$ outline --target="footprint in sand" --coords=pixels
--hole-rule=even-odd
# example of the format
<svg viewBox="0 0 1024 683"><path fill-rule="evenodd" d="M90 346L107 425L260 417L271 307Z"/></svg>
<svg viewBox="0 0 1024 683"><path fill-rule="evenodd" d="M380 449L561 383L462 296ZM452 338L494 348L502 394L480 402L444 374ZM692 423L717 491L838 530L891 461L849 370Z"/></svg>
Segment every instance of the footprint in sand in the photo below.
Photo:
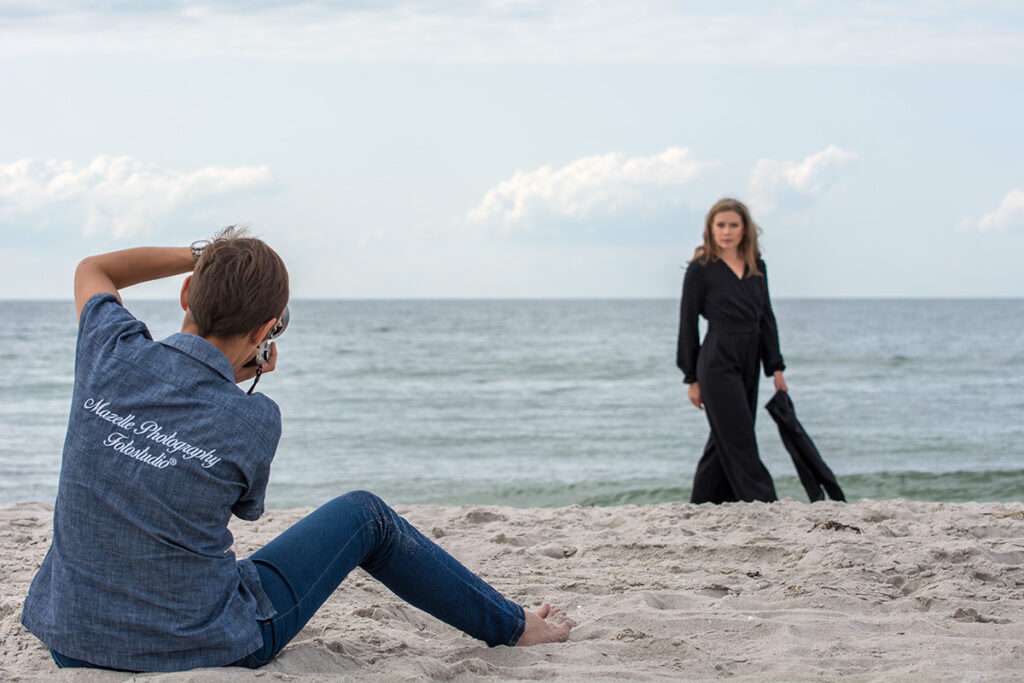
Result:
<svg viewBox="0 0 1024 683"><path fill-rule="evenodd" d="M1000 552L990 551L987 558L996 563L1017 566L1024 566L1024 552L1016 551Z"/></svg>
<svg viewBox="0 0 1024 683"><path fill-rule="evenodd" d="M500 533L490 539L492 543L504 545L509 545L515 547L529 547L537 544L546 539L541 535L531 534L511 536L504 533Z"/></svg>
<svg viewBox="0 0 1024 683"><path fill-rule="evenodd" d="M536 548L535 553L555 559L565 559L574 556L578 551L577 547L558 544L549 544Z"/></svg>
<svg viewBox="0 0 1024 683"><path fill-rule="evenodd" d="M685 594L675 593L648 593L643 595L643 600L649 607L659 610L669 610L688 609L693 607L694 600Z"/></svg>
<svg viewBox="0 0 1024 683"><path fill-rule="evenodd" d="M19 608L19 601L14 600L8 601L0 602L0 619L6 618L8 616L15 613Z"/></svg>
<svg viewBox="0 0 1024 683"><path fill-rule="evenodd" d="M618 632L614 637L615 640L624 641L629 641L629 642L651 638L652 636L649 634L629 628L627 628Z"/></svg>
<svg viewBox="0 0 1024 683"><path fill-rule="evenodd" d="M368 618L383 623L408 623L420 631L437 626L437 622L424 613L404 605L382 606L374 605L369 607L359 608L352 612L353 616Z"/></svg>
<svg viewBox="0 0 1024 683"><path fill-rule="evenodd" d="M968 623L982 623L1005 624L1011 623L1009 619L996 618L992 617L987 617L980 614L973 608L958 608L951 617L955 620Z"/></svg>
<svg viewBox="0 0 1024 683"><path fill-rule="evenodd" d="M731 594L738 595L740 590L720 584L710 584L697 591L700 594L718 598L724 597Z"/></svg>
<svg viewBox="0 0 1024 683"><path fill-rule="evenodd" d="M464 518L466 522L473 524L481 524L502 521L507 521L507 517L498 513L478 509L467 512Z"/></svg>

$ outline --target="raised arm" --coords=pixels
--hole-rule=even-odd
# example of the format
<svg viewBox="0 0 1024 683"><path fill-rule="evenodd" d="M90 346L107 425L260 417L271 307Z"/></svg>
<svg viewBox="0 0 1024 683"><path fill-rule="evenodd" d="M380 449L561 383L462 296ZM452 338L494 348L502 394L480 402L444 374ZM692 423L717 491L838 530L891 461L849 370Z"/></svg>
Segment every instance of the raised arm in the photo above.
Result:
<svg viewBox="0 0 1024 683"><path fill-rule="evenodd" d="M677 343L677 365L684 374L684 382L690 384L697 381L696 368L700 346L698 322L704 303L704 286L703 267L693 260L688 267L684 279L680 307L679 333Z"/></svg>
<svg viewBox="0 0 1024 683"><path fill-rule="evenodd" d="M193 257L190 247L141 247L106 253L85 258L77 265L74 281L76 316L80 319L83 306L93 296L100 293L112 293L120 299L118 290L137 284L189 272L193 269Z"/></svg>
<svg viewBox="0 0 1024 683"><path fill-rule="evenodd" d="M781 354L777 324L771 304L766 267L763 261L758 264L763 274L765 303L760 326L760 353L766 377L771 377L777 372L785 371L785 365Z"/></svg>

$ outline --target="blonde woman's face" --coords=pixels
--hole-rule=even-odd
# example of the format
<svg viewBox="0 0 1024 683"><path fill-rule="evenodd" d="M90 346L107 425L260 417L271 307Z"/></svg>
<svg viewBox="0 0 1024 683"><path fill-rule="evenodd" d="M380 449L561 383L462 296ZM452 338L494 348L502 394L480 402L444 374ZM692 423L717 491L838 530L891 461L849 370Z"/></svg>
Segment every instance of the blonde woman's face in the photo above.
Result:
<svg viewBox="0 0 1024 683"><path fill-rule="evenodd" d="M741 217L736 211L722 211L715 214L712 219L712 235L715 245L721 250L737 249L744 236L743 222Z"/></svg>

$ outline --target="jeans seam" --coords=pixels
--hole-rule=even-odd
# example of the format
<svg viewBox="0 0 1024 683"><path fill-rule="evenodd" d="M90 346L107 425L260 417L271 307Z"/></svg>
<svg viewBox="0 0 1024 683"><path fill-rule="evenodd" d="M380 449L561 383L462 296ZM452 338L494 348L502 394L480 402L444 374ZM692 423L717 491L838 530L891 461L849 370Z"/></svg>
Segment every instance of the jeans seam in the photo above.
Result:
<svg viewBox="0 0 1024 683"><path fill-rule="evenodd" d="M441 562L440 565L450 574L461 583L475 592L482 598L493 605L498 611L508 615L509 612L508 605L514 605L520 607L506 598L496 589L493 590L501 596L506 604L501 604L491 596L486 595L477 587L468 582L451 569L445 563ZM509 615L514 616L517 622L522 618L525 630L525 616L516 615ZM419 543L415 536L408 536L420 547ZM485 582L482 577L477 577ZM399 535L403 535L400 530Z"/></svg>
<svg viewBox="0 0 1024 683"><path fill-rule="evenodd" d="M339 557L365 527L373 523L376 520L369 520L357 529L345 544L336 552L331 561L312 584L308 590L304 592L302 596L296 600L296 608L322 580L332 566L337 562ZM294 607L289 612L294 611Z"/></svg>
<svg viewBox="0 0 1024 683"><path fill-rule="evenodd" d="M512 644L520 637L525 628L525 616L522 612L523 608L504 597L497 589L492 589L502 597L503 604L493 597L486 594L476 586L467 581L443 562L437 561L439 565L462 585L471 590L500 613L515 620L515 625L507 643ZM306 597L319 585L331 568L337 563L338 559L366 527L376 522L386 514L380 510L378 505L373 504L374 518L368 520L357 529L336 553L331 561L300 597L286 579L286 583L296 599L293 607L282 615L275 615L274 620L281 619L295 611ZM404 533L400 524L389 523L397 534L396 542L400 542L403 537L412 540L419 549L430 548L422 545L416 536ZM269 566L274 567L271 562L263 561ZM365 558L357 565L362 567Z"/></svg>
<svg viewBox="0 0 1024 683"><path fill-rule="evenodd" d="M271 561L260 558L255 558L251 557L249 558L254 564L257 563L262 564L274 571L286 586L291 596L293 602L298 603L299 601L296 591L292 585L291 581L287 577L285 573ZM276 605L274 609L276 610Z"/></svg>
<svg viewBox="0 0 1024 683"><path fill-rule="evenodd" d="M375 520L369 520L357 529L348 540L336 553L318 577L314 580L309 588L300 596L289 581L285 577L285 583L292 595L294 603L292 607L285 612L276 614L270 621L273 641L272 654L268 662L274 659L279 653L277 646L278 637L274 622L284 619L298 610L303 600L316 588L326 575L331 567L337 563L339 557L366 526L372 524ZM285 574L276 568L273 563L265 560L258 560L273 568L284 578ZM297 636L298 632L292 635L292 639Z"/></svg>
<svg viewBox="0 0 1024 683"><path fill-rule="evenodd" d="M519 611L519 613L516 618L517 619L517 623L512 635L506 645L512 647L514 647L525 631L526 626L525 609L521 605L515 604Z"/></svg>

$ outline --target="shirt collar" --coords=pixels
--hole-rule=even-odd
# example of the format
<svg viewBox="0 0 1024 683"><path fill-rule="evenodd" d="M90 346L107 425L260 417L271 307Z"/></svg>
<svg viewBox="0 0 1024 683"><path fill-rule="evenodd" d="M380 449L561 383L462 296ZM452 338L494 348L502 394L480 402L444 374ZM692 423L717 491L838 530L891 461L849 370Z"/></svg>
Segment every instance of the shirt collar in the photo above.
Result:
<svg viewBox="0 0 1024 683"><path fill-rule="evenodd" d="M185 333L176 333L159 342L163 345L174 348L199 361L217 372L231 383L235 383L235 374L232 366L224 354L216 347L205 339L199 336Z"/></svg>

